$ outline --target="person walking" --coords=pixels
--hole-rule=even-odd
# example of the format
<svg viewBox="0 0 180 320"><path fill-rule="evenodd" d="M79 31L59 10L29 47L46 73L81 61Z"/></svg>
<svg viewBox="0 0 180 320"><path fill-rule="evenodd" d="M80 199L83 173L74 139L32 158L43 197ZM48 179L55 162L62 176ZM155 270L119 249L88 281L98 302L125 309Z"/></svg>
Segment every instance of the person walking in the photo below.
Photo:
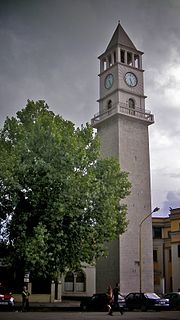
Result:
<svg viewBox="0 0 180 320"><path fill-rule="evenodd" d="M111 286L110 284L107 288L107 293L108 305L107 303L108 310L108 314L111 315L112 310L113 296L113 291Z"/></svg>
<svg viewBox="0 0 180 320"><path fill-rule="evenodd" d="M113 304L111 310L111 315L113 315L113 311L116 309L120 311L121 315L123 315L123 311L124 311L122 307L120 307L118 301L118 297L120 294L120 288L119 283L116 283L116 285L114 289L113 290Z"/></svg>
<svg viewBox="0 0 180 320"><path fill-rule="evenodd" d="M23 287L22 296L22 309L23 313L25 311L29 311L29 299L30 293L28 291L26 286Z"/></svg>

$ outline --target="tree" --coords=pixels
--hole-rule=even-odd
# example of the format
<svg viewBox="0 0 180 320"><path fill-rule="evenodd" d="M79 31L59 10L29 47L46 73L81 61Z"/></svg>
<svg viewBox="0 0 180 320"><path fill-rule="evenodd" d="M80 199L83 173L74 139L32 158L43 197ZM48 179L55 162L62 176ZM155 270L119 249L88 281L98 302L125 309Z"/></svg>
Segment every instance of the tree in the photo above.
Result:
<svg viewBox="0 0 180 320"><path fill-rule="evenodd" d="M55 278L59 272L63 273L67 270L78 270L82 262L92 263L98 257L106 253L105 241L114 239L126 229L126 205L121 204L121 200L125 198L130 192L130 183L126 172L121 171L119 164L115 159L100 159L99 152L99 141L92 128L89 124L77 129L72 122L63 120L59 115L55 115L43 101L34 102L28 100L26 107L17 113L15 117L7 118L0 133L0 183L1 187L0 194L0 215L2 227L1 232L1 238L9 246L9 256L14 265L20 265L37 274Z"/></svg>

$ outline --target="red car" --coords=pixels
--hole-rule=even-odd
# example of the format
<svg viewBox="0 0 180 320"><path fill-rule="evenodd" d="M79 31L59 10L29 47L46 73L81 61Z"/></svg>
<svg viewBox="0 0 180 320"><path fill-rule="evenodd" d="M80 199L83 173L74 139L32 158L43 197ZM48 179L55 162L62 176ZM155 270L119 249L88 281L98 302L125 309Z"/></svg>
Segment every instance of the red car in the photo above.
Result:
<svg viewBox="0 0 180 320"><path fill-rule="evenodd" d="M14 298L11 293L8 293L5 288L1 287L0 288L0 309L3 308L8 308L13 309L14 307Z"/></svg>

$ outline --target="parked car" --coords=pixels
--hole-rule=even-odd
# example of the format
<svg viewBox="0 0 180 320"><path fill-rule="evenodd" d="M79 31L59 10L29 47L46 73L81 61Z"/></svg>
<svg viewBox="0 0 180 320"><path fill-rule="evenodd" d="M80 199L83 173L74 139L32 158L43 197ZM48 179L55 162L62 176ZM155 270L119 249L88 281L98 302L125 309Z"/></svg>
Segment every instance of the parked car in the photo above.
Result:
<svg viewBox="0 0 180 320"><path fill-rule="evenodd" d="M168 309L169 307L169 299L164 298L160 298L156 293L149 293L131 292L133 293L129 293L125 298L126 304L127 309L131 310L135 309L139 309L143 311L146 311L150 309L155 310Z"/></svg>
<svg viewBox="0 0 180 320"><path fill-rule="evenodd" d="M108 306L107 308L108 302L107 294L105 293L101 293L99 294L94 294L93 296L89 297L85 297L81 300L80 305L81 310L86 311L108 311ZM118 303L120 308L125 308L126 304L125 299L122 295L119 295L118 298Z"/></svg>
<svg viewBox="0 0 180 320"><path fill-rule="evenodd" d="M170 309L176 310L180 310L180 292L169 292L171 293L166 293L163 297L167 299L169 299Z"/></svg>
<svg viewBox="0 0 180 320"><path fill-rule="evenodd" d="M86 297L82 298L81 303L80 301L80 306L81 310L85 311L94 310L99 311L97 310L103 311L107 310L108 299L106 294L104 293L100 294L94 294L94 295L90 297Z"/></svg>
<svg viewBox="0 0 180 320"><path fill-rule="evenodd" d="M8 292L5 288L1 287L0 288L0 309L5 308L13 309L14 307L14 298L11 293Z"/></svg>

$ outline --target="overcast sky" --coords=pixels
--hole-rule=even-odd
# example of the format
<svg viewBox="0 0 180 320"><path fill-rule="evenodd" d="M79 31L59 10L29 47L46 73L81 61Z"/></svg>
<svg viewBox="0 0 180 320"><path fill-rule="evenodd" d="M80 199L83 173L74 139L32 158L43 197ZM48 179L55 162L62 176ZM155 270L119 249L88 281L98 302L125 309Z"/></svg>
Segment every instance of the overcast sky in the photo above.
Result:
<svg viewBox="0 0 180 320"><path fill-rule="evenodd" d="M98 110L98 105L96 101L99 97L98 84L99 62L97 57L104 52L119 21L137 48L144 52L143 63L145 82L146 108L155 115L155 124L149 127L150 139L152 208L157 206L161 208L160 214L167 215L170 207L175 208L180 206L180 56L180 0L0 0L0 126L3 126L6 116L13 116L26 105L27 99L37 100L42 99L46 101L52 111L61 115L66 119L70 120L78 126L89 121Z"/></svg>

